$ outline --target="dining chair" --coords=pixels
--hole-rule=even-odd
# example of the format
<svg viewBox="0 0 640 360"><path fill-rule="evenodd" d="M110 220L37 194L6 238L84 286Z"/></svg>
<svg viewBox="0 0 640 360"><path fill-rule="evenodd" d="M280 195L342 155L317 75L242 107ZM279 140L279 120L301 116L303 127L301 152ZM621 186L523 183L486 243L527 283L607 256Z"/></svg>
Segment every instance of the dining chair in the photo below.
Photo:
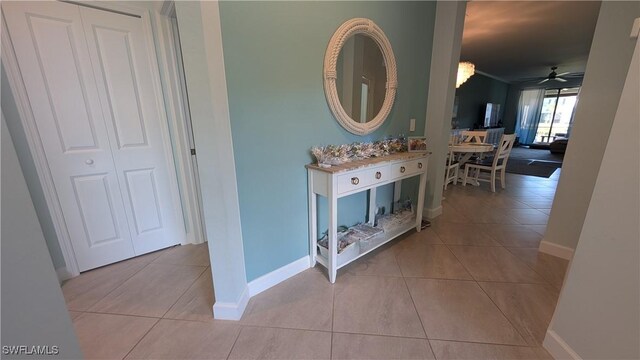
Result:
<svg viewBox="0 0 640 360"><path fill-rule="evenodd" d="M502 135L500 142L492 161L491 162L477 163L469 163L465 164L463 180L463 186L466 186L468 174L470 170L475 170L475 178L476 183L480 181L490 182L491 186L491 191L495 192L496 173L500 171L501 188L505 189L505 175L507 162L512 148L515 141L516 134L512 134L510 135ZM485 171L490 172L490 179L480 179L479 176L481 171Z"/></svg>
<svg viewBox="0 0 640 360"><path fill-rule="evenodd" d="M468 131L462 131L463 142L469 142L484 143L487 136L487 131L475 131L477 130L472 131L466 130Z"/></svg>
<svg viewBox="0 0 640 360"><path fill-rule="evenodd" d="M484 130L484 131L475 130L469 131L471 130L461 131L461 135L464 143L485 143L487 137L488 131ZM485 158L485 154L481 154L477 157L472 158L477 161L477 159L482 160Z"/></svg>
<svg viewBox="0 0 640 360"><path fill-rule="evenodd" d="M444 190L446 190L449 183L457 184L459 173L459 162L455 159L453 151L450 149L446 160L445 173Z"/></svg>

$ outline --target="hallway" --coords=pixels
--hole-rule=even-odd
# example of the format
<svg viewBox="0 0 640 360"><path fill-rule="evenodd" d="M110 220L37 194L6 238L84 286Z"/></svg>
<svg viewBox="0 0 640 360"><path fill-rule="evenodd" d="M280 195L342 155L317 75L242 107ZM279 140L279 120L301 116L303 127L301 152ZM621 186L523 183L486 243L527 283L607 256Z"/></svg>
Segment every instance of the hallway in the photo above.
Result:
<svg viewBox="0 0 640 360"><path fill-rule="evenodd" d="M412 232L340 271L335 285L330 284L322 267L310 269L252 298L240 322L213 320L210 315L213 301L206 245L179 246L86 273L66 283L63 289L86 358L279 359L348 359L361 358L446 359L483 358L519 359L550 358L541 345L553 313L568 261L537 252L547 221L560 170L548 179L507 174L507 189L492 194L485 186L452 186L445 192L444 213L427 229L419 233Z"/></svg>

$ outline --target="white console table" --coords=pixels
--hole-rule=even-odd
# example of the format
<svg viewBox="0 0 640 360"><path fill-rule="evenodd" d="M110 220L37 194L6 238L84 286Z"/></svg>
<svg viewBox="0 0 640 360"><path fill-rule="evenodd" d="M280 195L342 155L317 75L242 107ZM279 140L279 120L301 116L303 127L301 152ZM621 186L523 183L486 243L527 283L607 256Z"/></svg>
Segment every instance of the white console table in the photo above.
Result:
<svg viewBox="0 0 640 360"><path fill-rule="evenodd" d="M426 181L427 162L429 154L423 153L399 153L383 157L356 161L326 168L321 167L316 164L307 165L308 175L310 255L312 267L318 262L327 268L331 283L335 282L337 270L378 247L415 227L417 231L421 230L422 213ZM370 191L368 210L368 224L374 226L376 206L376 187L394 182L394 202L400 199L401 180L419 175L419 187L418 202L415 207L415 221L395 230L378 234L369 241L369 246L362 248L358 247L359 251L338 254L337 231L337 200L342 197L365 191ZM323 257L317 250L317 195L326 197L328 201L328 257Z"/></svg>

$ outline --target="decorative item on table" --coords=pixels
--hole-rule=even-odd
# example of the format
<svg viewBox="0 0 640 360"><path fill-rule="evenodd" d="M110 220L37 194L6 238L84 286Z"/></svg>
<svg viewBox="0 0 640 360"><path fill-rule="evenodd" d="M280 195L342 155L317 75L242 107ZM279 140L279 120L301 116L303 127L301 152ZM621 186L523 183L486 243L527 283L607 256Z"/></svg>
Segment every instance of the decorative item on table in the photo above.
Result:
<svg viewBox="0 0 640 360"><path fill-rule="evenodd" d="M400 144L400 150L397 152L407 152L408 150L408 143L407 138L404 133L403 135L402 133L398 135L398 138L397 138Z"/></svg>
<svg viewBox="0 0 640 360"><path fill-rule="evenodd" d="M386 232L393 231L406 225L414 222L414 210L412 202L408 197L406 200L401 200L393 203L393 210L391 214L381 216L377 218L377 224L376 226Z"/></svg>
<svg viewBox="0 0 640 360"><path fill-rule="evenodd" d="M357 224L348 229L346 226L340 226L337 231L338 249L338 254L342 253L347 248L354 243L371 238L383 231L382 229L371 226L367 224ZM318 245L328 250L328 230L323 233L322 238L318 240Z"/></svg>
<svg viewBox="0 0 640 360"><path fill-rule="evenodd" d="M368 224L359 224L355 226L352 229L360 234L360 240L365 240L375 236L382 232L382 229L378 228L375 227Z"/></svg>
<svg viewBox="0 0 640 360"><path fill-rule="evenodd" d="M346 248L358 239L352 235L353 231L348 229L346 226L340 226L337 233L338 237L338 253L340 253ZM324 232L322 237L318 240L317 244L328 250L328 230Z"/></svg>
<svg viewBox="0 0 640 360"><path fill-rule="evenodd" d="M383 229L377 227L373 227L368 224L360 224L353 227L353 229L361 233L362 237L359 241L360 251L361 253L370 251L371 250L381 243L381 241L384 239L376 235L383 233Z"/></svg>
<svg viewBox="0 0 640 360"><path fill-rule="evenodd" d="M408 151L411 152L426 152L427 148L426 137L409 137L408 140Z"/></svg>
<svg viewBox="0 0 640 360"><path fill-rule="evenodd" d="M316 158L317 162L320 167L329 167L333 165L339 165L349 161L349 153L350 145L328 145L326 146L317 146L311 148L311 152Z"/></svg>
<svg viewBox="0 0 640 360"><path fill-rule="evenodd" d="M411 224L415 223L415 215L409 210L406 210L383 216L378 219L377 227L382 229L385 232L392 232L398 229L406 226L411 223Z"/></svg>
<svg viewBox="0 0 640 360"><path fill-rule="evenodd" d="M400 138L396 138L389 141L389 151L391 154L395 153L402 152L403 146L403 142Z"/></svg>
<svg viewBox="0 0 640 360"><path fill-rule="evenodd" d="M390 140L381 140L373 143L374 147L374 156L377 157L386 156L390 154L390 146L389 144Z"/></svg>
<svg viewBox="0 0 640 360"><path fill-rule="evenodd" d="M374 144L369 142L362 143L358 142L355 142L350 145L349 156L349 160L360 160L369 158L375 156L375 151Z"/></svg>
<svg viewBox="0 0 640 360"><path fill-rule="evenodd" d="M402 133L398 138L394 138L388 137L383 140L372 142L355 142L351 144L318 146L314 146L310 150L317 161L319 167L329 167L333 165L339 165L351 161L360 160L375 157L380 157L399 152L407 152L407 146L406 139Z"/></svg>
<svg viewBox="0 0 640 360"><path fill-rule="evenodd" d="M378 221L381 217L385 215L386 210L387 209L383 206L379 207L376 207L376 210L374 222L374 226L376 226L378 225Z"/></svg>
<svg viewBox="0 0 640 360"><path fill-rule="evenodd" d="M410 198L408 198L404 200L399 200L393 203L392 212L394 214L401 213L399 212L409 211L413 214L414 210L412 202Z"/></svg>

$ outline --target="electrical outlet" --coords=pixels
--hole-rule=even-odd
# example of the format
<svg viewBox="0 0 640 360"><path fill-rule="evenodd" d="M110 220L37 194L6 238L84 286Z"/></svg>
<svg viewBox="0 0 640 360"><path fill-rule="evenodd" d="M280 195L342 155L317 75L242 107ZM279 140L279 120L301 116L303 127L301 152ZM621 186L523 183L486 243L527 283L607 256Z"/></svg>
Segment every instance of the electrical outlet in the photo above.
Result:
<svg viewBox="0 0 640 360"><path fill-rule="evenodd" d="M411 119L410 120L410 127L409 131L411 132L415 131L415 119L413 118Z"/></svg>

